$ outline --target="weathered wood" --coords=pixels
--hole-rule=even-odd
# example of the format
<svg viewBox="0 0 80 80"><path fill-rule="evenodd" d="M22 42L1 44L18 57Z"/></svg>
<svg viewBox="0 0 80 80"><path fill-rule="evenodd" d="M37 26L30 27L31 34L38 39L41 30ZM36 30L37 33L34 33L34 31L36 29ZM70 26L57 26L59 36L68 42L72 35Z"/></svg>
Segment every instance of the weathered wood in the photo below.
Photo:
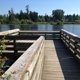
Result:
<svg viewBox="0 0 80 80"><path fill-rule="evenodd" d="M76 42L80 42L80 37L76 37L75 40Z"/></svg>
<svg viewBox="0 0 80 80"><path fill-rule="evenodd" d="M63 29L61 30L61 39L62 39L62 41L67 45L68 49L70 49L71 52L74 53L75 57L77 55L80 56L78 51L76 50L79 49L79 45L76 44L80 43L80 37L74 34L71 33L69 32L64 30ZM67 37L69 37L67 38ZM68 38L70 38L68 39Z"/></svg>
<svg viewBox="0 0 80 80"><path fill-rule="evenodd" d="M45 38L41 37L36 41L35 40L34 44L32 44L30 48L27 48L29 49L25 51L22 56L20 56L16 62L6 71L6 74L10 74L12 75L11 76L10 80L15 80L13 79L18 80L23 80L23 79L25 75L26 74L28 74L25 72L29 71L30 75L28 76L32 76L34 74L32 74L34 70L35 72L35 66L39 65L40 66L41 66L39 69L38 68L36 68L41 71L42 67L42 66L40 65L43 63L43 58L45 57L41 56L41 57L39 56L44 54L44 48L43 50L44 46L44 39ZM37 74L36 72L35 79L38 74L38 76L40 75L42 73L40 72ZM31 77L26 76L26 78L29 78L30 80ZM32 64L33 68L32 66L29 70L29 68ZM38 79L39 80L40 80L41 80L41 76L40 79L39 78L39 76ZM37 63L39 62L38 61L41 63L41 64ZM15 74L11 74L12 73L10 72L14 73ZM39 57L40 60L38 60Z"/></svg>
<svg viewBox="0 0 80 80"><path fill-rule="evenodd" d="M0 31L0 35L8 35L16 33L19 33L20 30L19 29L15 29L13 30L9 30L1 32Z"/></svg>
<svg viewBox="0 0 80 80"><path fill-rule="evenodd" d="M78 47L76 48L80 49L80 44L76 44L75 47Z"/></svg>
<svg viewBox="0 0 80 80"><path fill-rule="evenodd" d="M65 80L64 77L63 72L62 72L60 64L58 59L56 50L55 45L53 41L54 40L46 40L45 43L45 53L44 66L43 71L42 80Z"/></svg>
<svg viewBox="0 0 80 80"><path fill-rule="evenodd" d="M18 40L15 42L20 43L29 43L27 44L32 43L33 43L37 40Z"/></svg>
<svg viewBox="0 0 80 80"><path fill-rule="evenodd" d="M75 53L77 53L80 57L80 51L76 50L75 49Z"/></svg>
<svg viewBox="0 0 80 80"><path fill-rule="evenodd" d="M16 40L16 44L31 44L35 42L37 40ZM12 40L8 42L4 42L6 46L7 45L13 45L13 43L14 45L13 40Z"/></svg>
<svg viewBox="0 0 80 80"><path fill-rule="evenodd" d="M25 30L27 31L20 31L19 34L22 35L31 35L31 36L35 35L44 36L46 40L47 39L55 39L59 38L60 40L60 31L31 31L27 30L29 31Z"/></svg>
<svg viewBox="0 0 80 80"><path fill-rule="evenodd" d="M62 48L62 45L58 46L60 43L58 43L56 41L55 46L53 42L54 41L46 40L45 53L45 62L44 59L44 39L45 38L41 37L36 41L31 41L31 42L28 40L27 39L36 39L40 36L37 35L36 37L34 34L45 34L45 36L48 34L61 34L61 38L63 42L67 45L68 49L70 49L76 58L77 57L80 61L80 47L79 43L80 41L80 37L69 32L64 30L61 30L61 32L55 31L21 31L20 35L16 35L15 36L16 32L11 33L7 35L6 33L5 36L6 34L5 39L6 39L5 43L7 46L6 51L9 50L10 54L11 52L16 54L16 55L20 55L15 53L23 53L21 57L19 57L17 61L12 65L6 73L9 74L11 73L9 72L12 72L11 76L12 76L10 80L65 80L65 79L69 80L73 80L74 77L74 80L79 79L80 79L80 77L76 74L80 73L80 70L73 67L77 66L75 64L71 62L72 57L70 55L65 57L64 55L66 54L66 56L69 52L68 53L64 46ZM30 35L24 35L24 36L21 34L32 34ZM3 36L1 33L0 38L0 40ZM43 66L43 61L44 63L44 69L42 70ZM15 52L11 51L13 48ZM26 50L28 48L26 47L32 46ZM11 46L14 45L14 47L9 47ZM42 75L42 71L43 71L43 77ZM29 43L27 46L28 41ZM14 57L15 55L12 54ZM26 51L24 52L25 49ZM25 41L27 40L27 42ZM11 45L9 46L7 45ZM7 54L9 54L8 52ZM40 77L42 76L42 78ZM78 78L76 77L78 76ZM56 45L57 44L57 47ZM66 60L68 61L65 61Z"/></svg>
<svg viewBox="0 0 80 80"><path fill-rule="evenodd" d="M21 33L26 34L24 33L29 34L51 34L55 33L56 34L60 34L60 31L29 31L25 30L27 31L19 31L20 35Z"/></svg>
<svg viewBox="0 0 80 80"><path fill-rule="evenodd" d="M52 65L44 65L46 66L44 67L49 67L49 68L46 69L44 68L46 72L44 74L48 75L46 77L45 75L43 80L67 80L65 79L70 80L74 80L72 79L76 80L78 78L79 80L79 76L76 74L80 74L78 73L77 72L78 69L80 71L79 65L77 70L77 68L74 67L78 65L75 64L73 63L77 63L73 60L75 60L73 56L69 56L71 55L69 51L68 53L68 51L65 47L64 49L65 46L63 44L63 48L60 41L58 42L57 40L53 41L55 42L55 49L57 50L55 50L60 63L61 68L64 75L64 79L62 78L59 72L59 68L56 66L58 66L56 62L55 55L54 58L51 54L51 56L49 56L52 51L49 51L49 53L47 57L45 58L49 58L51 59L46 59L45 63L50 64L52 64L54 65L52 67L52 69L50 66ZM50 61L53 59L55 61L54 64L53 64L54 63ZM46 55L45 56L47 55L48 51L46 51ZM46 49L50 49L48 48L51 46L47 45L50 46ZM54 67L55 65L55 69ZM54 52L53 53L54 55ZM54 70L56 71L53 71ZM73 76L74 75L76 76Z"/></svg>
<svg viewBox="0 0 80 80"><path fill-rule="evenodd" d="M74 45L75 45L75 42L70 39L69 38L69 42Z"/></svg>
<svg viewBox="0 0 80 80"><path fill-rule="evenodd" d="M76 37L80 37L76 35L65 30L61 29L61 33L62 32L70 37L74 39Z"/></svg>
<svg viewBox="0 0 80 80"><path fill-rule="evenodd" d="M34 40L39 38L41 36L35 35L37 36L33 35L35 36L25 35L14 35L16 36L8 35L10 36L5 36L5 39L8 40L15 40L13 39L20 40ZM0 35L0 39L4 38L3 37L3 35Z"/></svg>

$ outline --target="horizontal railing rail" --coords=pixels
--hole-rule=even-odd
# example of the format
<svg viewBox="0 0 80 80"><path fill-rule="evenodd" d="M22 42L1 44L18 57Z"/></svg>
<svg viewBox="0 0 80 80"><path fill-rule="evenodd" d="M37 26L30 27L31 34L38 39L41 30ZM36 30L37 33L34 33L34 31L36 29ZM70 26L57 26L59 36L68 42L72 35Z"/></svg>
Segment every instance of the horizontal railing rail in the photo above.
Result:
<svg viewBox="0 0 80 80"><path fill-rule="evenodd" d="M18 35L20 30L18 29L12 29L14 30L9 30L1 32L0 31L0 35Z"/></svg>
<svg viewBox="0 0 80 80"><path fill-rule="evenodd" d="M56 38L60 39L60 31L31 31L27 30L29 31L25 30L27 31L23 30L20 30L19 33L19 35L33 35L31 36L35 35L44 36L46 40L47 39L56 39Z"/></svg>
<svg viewBox="0 0 80 80"><path fill-rule="evenodd" d="M23 33L30 34L50 34L54 33L59 34L61 32L59 31L33 31L25 30L27 31L23 30L20 30L20 34L25 34Z"/></svg>
<svg viewBox="0 0 80 80"><path fill-rule="evenodd" d="M23 53L20 51L24 51L30 47L33 43L34 42L29 42L29 41L34 40L36 40L40 37L38 36L29 36L23 35L25 36L18 35L12 36L14 35L5 35L5 38L4 35L0 35L0 41L4 36L4 41L6 48L7 49L2 52L4 53L11 53L9 52L14 53L15 57L17 53ZM1 45L0 48L1 50ZM28 39L28 42L27 41ZM8 55L9 55L10 54L8 54Z"/></svg>
<svg viewBox="0 0 80 80"><path fill-rule="evenodd" d="M38 36L34 35L33 36L29 35L14 35L16 36L11 35L7 36L9 35L5 35L5 38L7 40L15 40L13 39L18 40L35 40L41 36L36 35ZM4 36L2 35L0 35L0 39L2 39Z"/></svg>
<svg viewBox="0 0 80 80"><path fill-rule="evenodd" d="M62 29L61 32L61 38L64 43L65 43L68 48L75 56L79 61L80 59L80 37L67 31Z"/></svg>
<svg viewBox="0 0 80 80"><path fill-rule="evenodd" d="M30 36L34 37L35 36L40 36L38 37L43 36L46 38L44 39L57 39L55 38L60 39L60 31L36 31L24 30L14 29L12 30L11 30L0 32L0 37L2 35L6 36L4 35L11 36L21 35L24 36L25 35L29 37Z"/></svg>
<svg viewBox="0 0 80 80"><path fill-rule="evenodd" d="M42 71L44 59L44 48L45 44L44 43L44 37L40 36L42 37L38 38L26 51L16 60L16 62L4 73L8 75L10 74L11 75L10 80L41 80ZM7 77L5 75L2 76Z"/></svg>

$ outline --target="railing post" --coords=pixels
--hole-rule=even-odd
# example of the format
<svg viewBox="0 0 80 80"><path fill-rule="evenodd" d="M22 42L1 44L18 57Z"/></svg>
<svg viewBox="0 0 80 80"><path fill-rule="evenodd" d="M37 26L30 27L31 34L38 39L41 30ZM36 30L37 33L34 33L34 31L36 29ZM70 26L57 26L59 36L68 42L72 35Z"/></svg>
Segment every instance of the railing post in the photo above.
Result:
<svg viewBox="0 0 80 80"><path fill-rule="evenodd" d="M17 52L16 45L16 40L15 39L13 40L14 44L14 54L16 57Z"/></svg>
<svg viewBox="0 0 80 80"><path fill-rule="evenodd" d="M60 31L60 40L61 38L61 29Z"/></svg>
<svg viewBox="0 0 80 80"><path fill-rule="evenodd" d="M20 32L18 32L18 35L20 35Z"/></svg>
<svg viewBox="0 0 80 80"><path fill-rule="evenodd" d="M74 41L75 39L74 47L75 45L74 55L78 54L76 52L77 47L76 46L78 42L76 40L77 38L75 36Z"/></svg>
<svg viewBox="0 0 80 80"><path fill-rule="evenodd" d="M46 38L46 32L45 34L45 40Z"/></svg>

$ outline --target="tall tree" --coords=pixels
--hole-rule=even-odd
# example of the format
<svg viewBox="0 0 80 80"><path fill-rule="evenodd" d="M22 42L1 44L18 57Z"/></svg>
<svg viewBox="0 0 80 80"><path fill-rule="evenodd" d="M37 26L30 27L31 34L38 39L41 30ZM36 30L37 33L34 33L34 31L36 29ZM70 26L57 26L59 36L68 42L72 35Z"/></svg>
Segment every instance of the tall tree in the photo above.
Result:
<svg viewBox="0 0 80 80"><path fill-rule="evenodd" d="M24 19L24 14L22 10L20 10L20 11L19 19L21 19L19 20Z"/></svg>
<svg viewBox="0 0 80 80"><path fill-rule="evenodd" d="M53 10L52 13L52 14L54 21L59 21L57 20L62 21L63 21L64 13L64 11L60 9L55 9L57 10Z"/></svg>
<svg viewBox="0 0 80 80"><path fill-rule="evenodd" d="M38 14L39 13L30 11L30 15L29 13L30 18L33 22L37 22L38 20Z"/></svg>
<svg viewBox="0 0 80 80"><path fill-rule="evenodd" d="M28 6L27 4L26 9L27 14L29 14L29 4Z"/></svg>
<svg viewBox="0 0 80 80"><path fill-rule="evenodd" d="M46 13L44 17L46 22L50 21L50 18Z"/></svg>
<svg viewBox="0 0 80 80"><path fill-rule="evenodd" d="M65 21L69 22L73 22L73 16L71 15L66 15L65 17Z"/></svg>
<svg viewBox="0 0 80 80"><path fill-rule="evenodd" d="M10 8L12 9L8 11L9 17L9 21L13 21L15 19L14 12L13 8Z"/></svg>
<svg viewBox="0 0 80 80"><path fill-rule="evenodd" d="M29 14L29 5L27 5L26 8L26 12L27 14L26 19L30 19Z"/></svg>

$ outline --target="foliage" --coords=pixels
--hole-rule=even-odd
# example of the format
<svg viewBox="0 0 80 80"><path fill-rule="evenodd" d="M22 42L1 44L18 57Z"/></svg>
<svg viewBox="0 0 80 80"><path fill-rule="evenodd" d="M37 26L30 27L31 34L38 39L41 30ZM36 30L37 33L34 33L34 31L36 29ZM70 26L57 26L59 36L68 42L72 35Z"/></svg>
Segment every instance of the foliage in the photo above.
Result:
<svg viewBox="0 0 80 80"><path fill-rule="evenodd" d="M64 11L60 9L56 9L58 10L53 10L52 13L54 21L59 21L57 20L62 21L64 16Z"/></svg>
<svg viewBox="0 0 80 80"><path fill-rule="evenodd" d="M26 19L21 19L20 23L23 24L34 24L34 22L30 20Z"/></svg>
<svg viewBox="0 0 80 80"><path fill-rule="evenodd" d="M45 22L45 20L42 16L42 18L38 18L38 22Z"/></svg>
<svg viewBox="0 0 80 80"><path fill-rule="evenodd" d="M56 25L57 23L57 25L64 24L60 21L57 21Z"/></svg>
<svg viewBox="0 0 80 80"><path fill-rule="evenodd" d="M5 43L4 42L5 36L1 39L0 44L0 78L1 76L4 72L2 69L4 64L3 60L2 59L2 51L6 49Z"/></svg>
<svg viewBox="0 0 80 80"><path fill-rule="evenodd" d="M80 20L75 20L76 25L77 24L80 24Z"/></svg>
<svg viewBox="0 0 80 80"><path fill-rule="evenodd" d="M20 24L20 23L19 19L15 19L12 21L8 23L10 24Z"/></svg>
<svg viewBox="0 0 80 80"><path fill-rule="evenodd" d="M30 20L25 21L28 23L26 24L34 24L34 22Z"/></svg>
<svg viewBox="0 0 80 80"><path fill-rule="evenodd" d="M34 11L35 12L30 11L30 15L29 13L30 18L33 22L37 22L38 20L38 13Z"/></svg>
<svg viewBox="0 0 80 80"><path fill-rule="evenodd" d="M20 23L22 24L26 24L26 20L22 19L21 19Z"/></svg>
<svg viewBox="0 0 80 80"><path fill-rule="evenodd" d="M55 24L55 23L59 24L66 23L64 24L71 23L75 23L73 24L77 23L75 24L80 24L80 17L77 13L77 16L76 14L70 15L71 14L67 15L64 15L64 11L61 9L52 10L52 14L50 15L45 14L44 16L42 15L38 15L38 12L34 11L30 11L29 7L30 9L29 5L26 5L25 9L26 11L27 12L23 12L21 9L19 13L14 13L14 11L12 7L10 10L9 10L7 15L0 15L0 24L29 24L40 23L44 23L42 24L47 23Z"/></svg>
<svg viewBox="0 0 80 80"><path fill-rule="evenodd" d="M4 63L2 61L2 51L6 49L5 42L4 44L5 36L1 39L0 44L0 79L1 79L5 80L3 79L9 80L11 76L11 74L8 74L4 73L4 69L3 71L2 68L9 68L9 66L5 66L3 67ZM5 77L2 76L3 72Z"/></svg>
<svg viewBox="0 0 80 80"><path fill-rule="evenodd" d="M1 44L0 51L1 49L0 54L0 70L2 66L3 65L2 60L2 51L6 49L5 42L4 44L5 35L0 42Z"/></svg>

